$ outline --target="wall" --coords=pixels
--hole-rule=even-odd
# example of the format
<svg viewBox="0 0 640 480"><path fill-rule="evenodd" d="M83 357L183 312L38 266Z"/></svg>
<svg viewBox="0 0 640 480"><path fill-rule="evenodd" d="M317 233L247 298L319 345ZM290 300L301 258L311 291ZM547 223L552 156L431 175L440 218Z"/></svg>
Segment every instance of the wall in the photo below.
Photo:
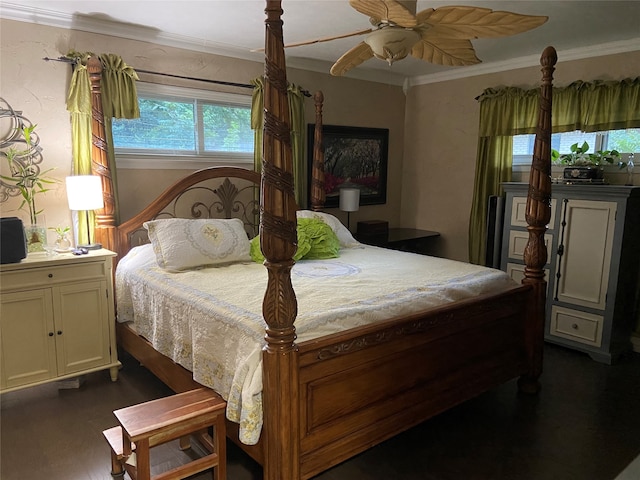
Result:
<svg viewBox="0 0 640 480"><path fill-rule="evenodd" d="M435 242L434 254L465 261L468 257L467 229L474 181L479 107L475 99L485 88L508 85L535 88L540 80L539 66L517 70L412 87L405 96L400 88L381 84L292 69L287 72L289 80L311 91L321 90L325 93L324 124L390 128L390 135L387 204L377 206L366 206L351 215L352 226L359 220L386 219L393 225L440 231L442 236ZM107 36L11 21L2 19L0 23L0 36L2 53L0 75L0 96L38 125L46 167L55 167L54 176L60 180L71 173L70 124L65 102L71 70L67 64L42 61L43 56L55 58L72 50L102 53L118 53L134 68L245 83L263 72L263 64L194 52ZM560 57L555 74L555 84L561 86L576 80L615 79L638 76L639 52L565 62ZM158 171L120 169L119 174L122 220L128 219L160 191L186 172L178 170ZM71 222L63 182L59 184L38 201L45 209L47 223L52 226ZM13 199L0 205L1 216L17 215L14 210L21 202ZM307 122L314 122L313 101L308 100ZM162 77L141 75L142 80L161 81ZM346 215L334 208L331 212L346 222Z"/></svg>
<svg viewBox="0 0 640 480"><path fill-rule="evenodd" d="M537 87L541 76L539 66L516 70L412 87L407 94L404 155L402 181L402 209L401 222L403 226L439 231L441 236L433 253L444 257L468 261L468 226L474 184L479 113L479 104L475 99L485 88L502 86ZM564 86L576 80L590 81L595 79L614 80L637 76L640 62L640 52L635 52L567 62L562 62L562 52L558 52L559 59L554 76L554 86Z"/></svg>
<svg viewBox="0 0 640 480"><path fill-rule="evenodd" d="M121 54L126 63L138 69L241 83L246 83L264 72L263 64L112 37L1 19L0 34L2 53L0 79L0 96L38 125L46 168L54 167L53 176L61 181L51 191L38 198L38 205L44 208L48 225L71 224L71 215L67 207L64 178L71 173L71 128L65 102L71 71L70 66L63 63L42 61L43 57L57 58L71 50ZM378 218L399 219L404 134L405 98L402 88L321 74L289 69L288 80L312 92L322 90L325 97L324 124L390 128L389 162L387 204L378 206L367 206L352 214L352 226L358 220ZM145 170L119 169L118 176L120 197L121 221L130 218L166 187L187 172L180 170L153 171ZM17 198L0 205L2 216L26 216L14 210L20 203ZM315 123L313 100L309 98L307 106L307 123ZM141 80L168 83L163 77L140 74ZM250 94L250 90L216 87L226 91ZM200 88L212 88L208 83L196 82L190 85ZM332 212L346 222L346 214L333 208ZM6 173L6 165L2 165L2 173Z"/></svg>

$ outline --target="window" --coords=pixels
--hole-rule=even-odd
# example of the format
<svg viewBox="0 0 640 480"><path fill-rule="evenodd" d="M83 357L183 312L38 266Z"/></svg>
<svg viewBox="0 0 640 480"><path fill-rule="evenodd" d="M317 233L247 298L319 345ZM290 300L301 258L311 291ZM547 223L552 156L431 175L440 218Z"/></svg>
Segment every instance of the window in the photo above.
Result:
<svg viewBox="0 0 640 480"><path fill-rule="evenodd" d="M580 145L586 141L589 145L589 152L605 150L618 150L622 155L632 153L636 154L640 153L640 129L627 129L625 130L616 130L601 132L593 132L589 133L578 131L562 133L552 134L551 147L561 153L569 153L571 145L578 143ZM513 137L513 166L530 165L532 161L535 135L531 134L529 135L519 135Z"/></svg>
<svg viewBox="0 0 640 480"><path fill-rule="evenodd" d="M213 165L253 164L254 136L250 123L251 111L251 96L142 83L137 84L140 118L131 120L113 119L113 138L118 167L131 168L200 168Z"/></svg>

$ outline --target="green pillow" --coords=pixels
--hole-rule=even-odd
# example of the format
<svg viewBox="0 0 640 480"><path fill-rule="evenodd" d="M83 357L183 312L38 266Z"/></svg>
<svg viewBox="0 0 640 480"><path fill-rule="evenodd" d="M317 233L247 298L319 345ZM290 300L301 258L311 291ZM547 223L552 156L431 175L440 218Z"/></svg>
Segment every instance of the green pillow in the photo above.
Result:
<svg viewBox="0 0 640 480"><path fill-rule="evenodd" d="M298 218L297 223L297 230L298 248L293 258L297 261L301 259L322 259L335 258L339 256L340 242L331 227L320 219L314 218ZM260 240L258 235L250 241L250 256L255 262L260 263L264 262L264 257L260 249Z"/></svg>

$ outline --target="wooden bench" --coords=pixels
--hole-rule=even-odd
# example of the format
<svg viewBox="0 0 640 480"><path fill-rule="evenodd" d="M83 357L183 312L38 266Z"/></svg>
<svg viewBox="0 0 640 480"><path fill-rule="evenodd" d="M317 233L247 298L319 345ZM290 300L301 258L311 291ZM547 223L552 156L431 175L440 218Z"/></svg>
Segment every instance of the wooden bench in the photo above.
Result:
<svg viewBox="0 0 640 480"><path fill-rule="evenodd" d="M179 480L212 468L213 480L226 480L226 451L225 412L226 402L212 390L202 388L124 408L113 412L119 422L118 426L102 431L111 448L112 477L121 476L126 471L133 480ZM180 438L180 449L190 448L190 435L200 435L209 454L152 477L150 467L150 449L156 446ZM213 436L208 435L208 428L213 428Z"/></svg>

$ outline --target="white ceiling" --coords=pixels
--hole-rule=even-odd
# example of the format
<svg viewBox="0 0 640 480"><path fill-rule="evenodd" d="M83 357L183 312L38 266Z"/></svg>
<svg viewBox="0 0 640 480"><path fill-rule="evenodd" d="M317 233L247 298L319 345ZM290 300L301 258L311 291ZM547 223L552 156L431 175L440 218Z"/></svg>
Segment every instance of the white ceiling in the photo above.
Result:
<svg viewBox="0 0 640 480"><path fill-rule="evenodd" d="M446 67L434 65L409 57L389 67L383 60L373 59L348 72L347 76L401 85L407 77L410 85L538 64L540 54L547 45L555 46L561 61L631 51L640 49L640 1L547 0L439 1L417 0L417 11L449 5L470 5L525 14L549 16L549 20L537 29L510 37L473 40L473 44L482 64L469 67ZM0 17L114 35L207 52L261 61L264 54L249 51L264 46L264 0L18 0L8 1L0 0ZM290 43L331 36L369 28L368 18L351 8L347 0L283 0L284 41ZM287 62L289 66L324 72L346 51L364 38L353 37L340 40L287 49Z"/></svg>

